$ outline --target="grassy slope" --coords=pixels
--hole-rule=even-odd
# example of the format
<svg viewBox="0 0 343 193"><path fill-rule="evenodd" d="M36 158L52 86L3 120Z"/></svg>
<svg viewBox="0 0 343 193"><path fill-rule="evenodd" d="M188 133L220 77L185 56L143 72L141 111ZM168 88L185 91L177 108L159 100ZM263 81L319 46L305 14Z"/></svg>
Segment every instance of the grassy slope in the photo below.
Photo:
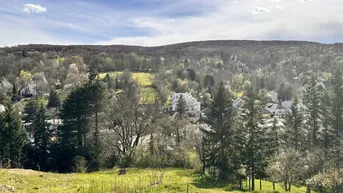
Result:
<svg viewBox="0 0 343 193"><path fill-rule="evenodd" d="M222 193L227 192L234 193L238 193L241 191L228 191L228 186L214 183L202 183L195 179L199 179L197 175L193 174L191 170L173 169L169 169L162 173L156 170L146 169L129 169L126 175L118 176L118 170L113 170L101 172L97 172L86 174L59 174L38 172L30 170L13 169L9 170L2 169L0 172L0 185L7 185L15 187L15 192L20 192L24 193L31 192L45 193L54 192L58 193L85 192L91 193L112 192L180 192L186 192L186 184L189 183L189 192L192 193L198 192L199 193ZM159 175L163 174L163 183L160 185L151 186L150 184L153 174ZM272 184L268 182L263 182L263 193L271 192L272 188ZM296 187L292 186L292 193L305 193L305 187ZM279 184L275 186L280 193L284 192ZM259 189L259 184L257 180L256 183L257 189Z"/></svg>
<svg viewBox="0 0 343 193"><path fill-rule="evenodd" d="M137 81L138 84L140 88L141 96L141 101L144 103L149 103L155 99L156 93L155 89L151 88L153 79L154 78L154 74L150 73L139 72L135 72L133 73L132 74L132 78ZM107 75L105 74L109 74L113 77L122 73L123 72L109 72L107 73L101 73L99 74L100 78L103 78Z"/></svg>

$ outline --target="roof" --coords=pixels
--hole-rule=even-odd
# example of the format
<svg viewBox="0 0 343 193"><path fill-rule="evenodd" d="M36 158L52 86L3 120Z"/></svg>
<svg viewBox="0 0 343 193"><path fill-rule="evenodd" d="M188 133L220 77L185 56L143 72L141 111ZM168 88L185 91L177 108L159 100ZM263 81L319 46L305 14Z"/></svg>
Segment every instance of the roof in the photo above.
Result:
<svg viewBox="0 0 343 193"><path fill-rule="evenodd" d="M4 105L0 104L0 113L6 112L5 111L6 109Z"/></svg>

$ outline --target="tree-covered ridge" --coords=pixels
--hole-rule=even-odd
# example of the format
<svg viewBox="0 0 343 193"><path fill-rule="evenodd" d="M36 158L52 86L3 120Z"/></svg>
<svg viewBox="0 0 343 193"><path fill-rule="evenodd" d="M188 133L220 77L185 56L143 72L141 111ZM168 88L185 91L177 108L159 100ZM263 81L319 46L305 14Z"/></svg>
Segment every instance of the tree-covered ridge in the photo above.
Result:
<svg viewBox="0 0 343 193"><path fill-rule="evenodd" d="M4 48L0 58L0 69L4 69L0 82L0 104L4 104L6 108L2 110L0 138L5 139L9 134L16 143L2 139L3 147L0 153L4 167L23 167L46 171L73 172L89 172L117 166L121 168L120 174L124 175L127 168L134 167L143 168L147 167L164 168L168 167L191 168L206 179L218 183L230 184L231 189L255 191L260 187L254 181L268 180L274 184L281 183L284 191L291 191L294 186L302 186L327 188L334 192L341 191L342 129L342 82L342 51L339 45L330 45L306 42L240 41L210 41L178 44L160 47L90 46L63 46L35 45ZM171 100L171 96L180 96L177 101Z"/></svg>

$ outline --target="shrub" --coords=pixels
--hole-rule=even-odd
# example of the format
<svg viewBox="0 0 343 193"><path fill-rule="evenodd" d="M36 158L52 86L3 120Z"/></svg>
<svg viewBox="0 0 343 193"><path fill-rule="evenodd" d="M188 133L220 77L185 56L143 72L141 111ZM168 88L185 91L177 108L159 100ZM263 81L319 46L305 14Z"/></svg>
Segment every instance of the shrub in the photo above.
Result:
<svg viewBox="0 0 343 193"><path fill-rule="evenodd" d="M87 163L86 159L82 156L75 156L73 160L73 168L74 172L81 173L83 173L87 171L87 166L86 168Z"/></svg>

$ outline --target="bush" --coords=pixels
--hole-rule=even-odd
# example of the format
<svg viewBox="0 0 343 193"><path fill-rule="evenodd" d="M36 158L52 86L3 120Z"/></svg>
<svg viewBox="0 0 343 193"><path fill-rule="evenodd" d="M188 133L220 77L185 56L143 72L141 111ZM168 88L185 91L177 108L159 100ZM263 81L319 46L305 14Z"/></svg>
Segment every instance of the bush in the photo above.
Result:
<svg viewBox="0 0 343 193"><path fill-rule="evenodd" d="M117 163L118 159L118 156L115 154L113 154L111 155L106 158L105 159L104 163L104 167L110 169L115 167Z"/></svg>
<svg viewBox="0 0 343 193"><path fill-rule="evenodd" d="M73 160L73 171L79 173L83 173L87 171L87 166L86 168L87 163L86 159L82 156L75 156Z"/></svg>

